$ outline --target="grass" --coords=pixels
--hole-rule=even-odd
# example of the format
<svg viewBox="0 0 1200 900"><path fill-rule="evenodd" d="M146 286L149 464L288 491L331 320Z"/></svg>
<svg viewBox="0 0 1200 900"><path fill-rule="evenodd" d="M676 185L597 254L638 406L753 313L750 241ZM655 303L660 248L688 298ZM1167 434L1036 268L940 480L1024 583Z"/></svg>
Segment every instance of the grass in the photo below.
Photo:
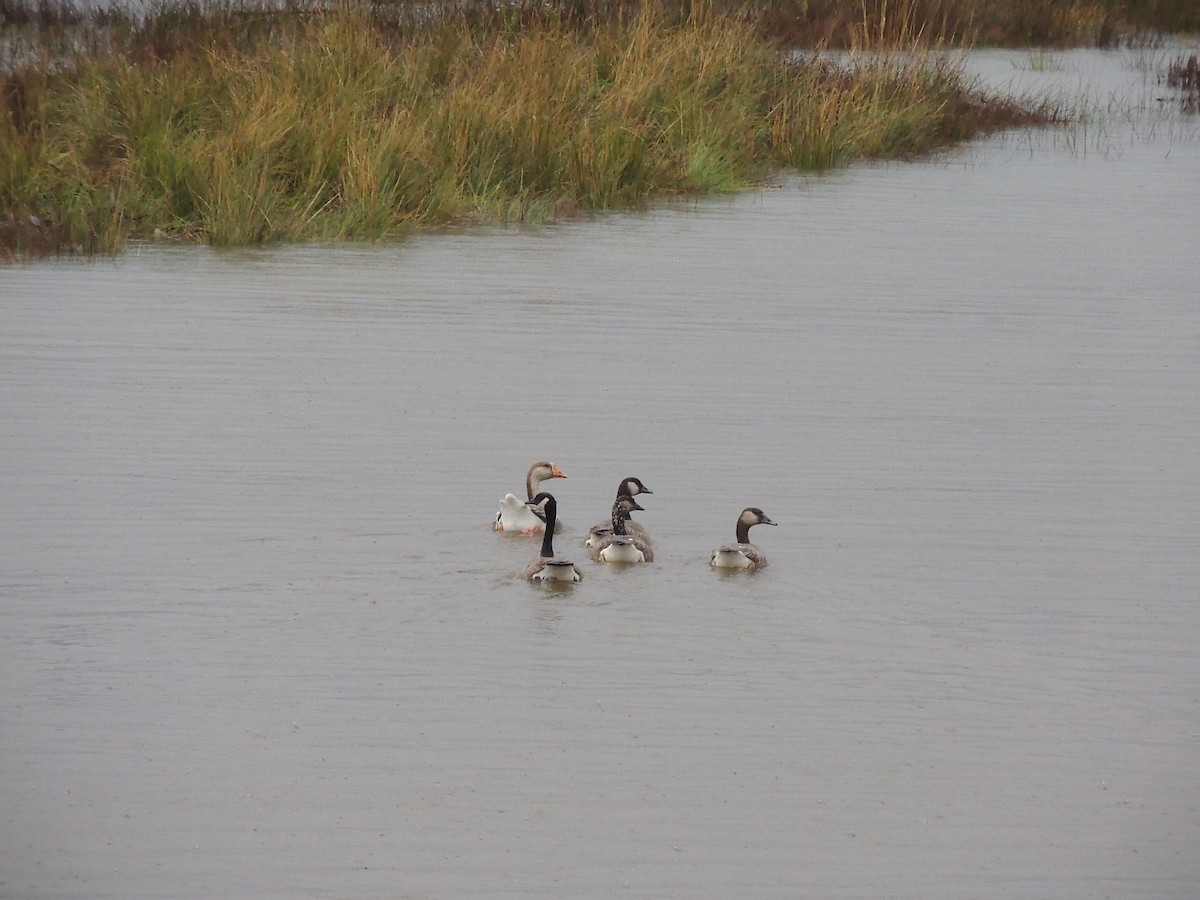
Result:
<svg viewBox="0 0 1200 900"><path fill-rule="evenodd" d="M759 4L767 31L780 41L793 44L850 47L865 41L894 40L915 36L928 44L1068 47L1142 44L1164 33L1200 31L1200 4L1192 0L766 0Z"/></svg>
<svg viewBox="0 0 1200 900"><path fill-rule="evenodd" d="M1183 112L1194 114L1200 111L1200 58L1194 53L1185 58L1182 54L1177 55L1168 67L1165 80L1167 84L1181 92L1180 102Z"/></svg>
<svg viewBox="0 0 1200 900"><path fill-rule="evenodd" d="M762 32L762 23L696 3L686 11L664 4L580 18L544 5L532 18L520 5L496 6L489 15L413 18L412 6L369 9L361 5L273 12L242 6L164 8L141 19L41 23L41 41L20 46L4 74L0 129L0 255L13 259L51 252L116 253L129 238L168 237L224 245L286 240L382 239L449 222L546 218L577 210L637 206L667 194L742 189L780 168L825 168L861 157L907 157L984 130L1045 121L1052 113L973 93L953 69L933 57L883 56L847 66L785 56Z"/></svg>

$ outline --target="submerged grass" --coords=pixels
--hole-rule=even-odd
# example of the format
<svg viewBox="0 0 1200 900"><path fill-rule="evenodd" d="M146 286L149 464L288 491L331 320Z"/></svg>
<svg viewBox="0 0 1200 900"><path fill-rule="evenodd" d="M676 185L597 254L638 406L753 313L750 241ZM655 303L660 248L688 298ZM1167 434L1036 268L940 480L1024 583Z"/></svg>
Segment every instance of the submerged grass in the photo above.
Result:
<svg viewBox="0 0 1200 900"><path fill-rule="evenodd" d="M450 16L416 24L348 5L316 12L198 15L188 28L152 15L137 25L10 65L4 76L0 129L0 254L13 258L54 251L116 252L129 237L169 236L221 245L287 240L385 238L416 227L471 220L541 219L570 211L636 205L669 193L737 190L782 167L822 168L865 156L895 157L915 154L985 129L1042 121L1052 113L973 93L953 68L929 58L842 65L782 56L752 23L698 7L683 17L649 4L630 14L581 22L547 15L533 25Z"/></svg>

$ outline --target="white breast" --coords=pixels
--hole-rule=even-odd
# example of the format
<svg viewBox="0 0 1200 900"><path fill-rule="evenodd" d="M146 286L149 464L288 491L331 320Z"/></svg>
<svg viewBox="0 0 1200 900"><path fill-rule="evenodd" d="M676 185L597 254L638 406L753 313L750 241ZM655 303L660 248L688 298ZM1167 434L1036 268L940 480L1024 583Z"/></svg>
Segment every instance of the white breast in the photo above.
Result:
<svg viewBox="0 0 1200 900"><path fill-rule="evenodd" d="M638 563L646 561L644 552L631 541L613 538L610 543L599 552L599 558L611 563Z"/></svg>
<svg viewBox="0 0 1200 900"><path fill-rule="evenodd" d="M568 561L557 561L551 560L532 578L537 580L548 581L566 581L571 582L580 581L581 577L574 564Z"/></svg>
<svg viewBox="0 0 1200 900"><path fill-rule="evenodd" d="M710 561L710 566L721 568L748 568L755 564L742 550L735 548L720 548L713 552Z"/></svg>

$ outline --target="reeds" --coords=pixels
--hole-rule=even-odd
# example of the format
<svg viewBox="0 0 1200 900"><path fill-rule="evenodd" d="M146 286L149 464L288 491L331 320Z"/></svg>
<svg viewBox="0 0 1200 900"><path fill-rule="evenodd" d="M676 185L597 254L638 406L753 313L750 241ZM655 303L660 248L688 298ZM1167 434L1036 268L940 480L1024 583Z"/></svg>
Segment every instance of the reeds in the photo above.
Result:
<svg viewBox="0 0 1200 900"><path fill-rule="evenodd" d="M107 34L108 48L50 53L12 67L6 76L0 132L0 253L17 256L57 249L113 253L130 237L175 237L224 245L297 239L375 239L398 235L414 227L473 220L540 219L567 211L637 205L669 193L736 190L781 167L825 167L859 157L915 154L978 130L1046 118L1046 113L970 92L952 68L927 60L836 66L809 59L788 61L751 23L698 6L685 16L647 4L634 13L581 22L553 16L512 28L451 15L434 21L398 21L353 5L294 15L222 15L181 31L151 17L124 32Z"/></svg>
<svg viewBox="0 0 1200 900"><path fill-rule="evenodd" d="M1106 47L1121 44L1142 44L1164 33L1200 31L1200 5L1193 0L1144 0L1132 3L1119 0L764 0L756 5L768 33L781 42L810 46L849 47L867 40L877 47L880 41L906 43L915 38L925 45L1078 46Z"/></svg>
<svg viewBox="0 0 1200 900"><path fill-rule="evenodd" d="M1181 92L1180 100L1182 111L1193 114L1200 111L1200 58L1194 53L1185 58L1181 53L1169 64L1165 78L1166 83Z"/></svg>

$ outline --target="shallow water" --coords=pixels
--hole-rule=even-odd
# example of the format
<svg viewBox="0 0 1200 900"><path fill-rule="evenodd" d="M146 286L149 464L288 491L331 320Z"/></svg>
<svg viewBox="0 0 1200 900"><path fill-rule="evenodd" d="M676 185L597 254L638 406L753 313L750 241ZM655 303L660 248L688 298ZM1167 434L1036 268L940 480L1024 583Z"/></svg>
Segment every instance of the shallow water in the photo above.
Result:
<svg viewBox="0 0 1200 900"><path fill-rule="evenodd" d="M1200 123L1171 111L1129 53L977 54L971 61L994 84L1031 73L1067 91L1100 84L1110 100L1085 129L998 136L935 160L788 179L754 194L542 227L454 231L387 246L289 247L234 251L144 246L114 260L50 262L0 271L4 495L0 622L0 895L16 897L1192 897L1200 877L1200 485L1200 269L1195 250ZM543 456L570 476L550 483L567 528L555 544L585 565L586 581L568 589L536 589L516 578L538 543L489 531L498 501ZM654 565L622 570L587 563L578 543L629 473L653 488L637 517L656 539ZM704 562L745 505L761 505L780 525L751 532L772 562L762 573L718 577Z"/></svg>

